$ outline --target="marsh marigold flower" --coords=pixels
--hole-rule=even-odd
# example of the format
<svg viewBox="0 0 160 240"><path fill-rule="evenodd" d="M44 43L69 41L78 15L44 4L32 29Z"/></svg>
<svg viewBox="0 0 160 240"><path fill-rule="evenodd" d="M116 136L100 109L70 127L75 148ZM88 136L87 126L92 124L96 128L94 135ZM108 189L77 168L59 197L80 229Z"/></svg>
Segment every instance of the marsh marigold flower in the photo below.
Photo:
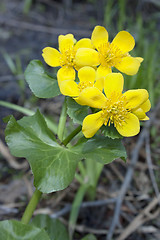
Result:
<svg viewBox="0 0 160 240"><path fill-rule="evenodd" d="M73 69L77 69L78 70L81 66L76 64L75 61L75 55L78 49L82 47L85 48L93 48L93 46L90 39L86 38L84 38L75 43L75 40L73 35L72 34L68 34L66 35L60 35L58 39L59 45L59 51L56 49L51 47L47 47L43 49L43 51L42 55L45 61L48 65L52 67L56 67L60 66L61 67L59 75L61 74L61 79L75 79L75 70Z"/></svg>
<svg viewBox="0 0 160 240"><path fill-rule="evenodd" d="M62 78L61 80L61 74L57 74L57 77L61 93L64 95L72 97L78 102L79 98L83 92L86 88L92 88L92 92L94 89L94 88L98 88L101 92L103 90L104 78L100 78L96 80L96 70L91 67L85 66L87 67L83 67L78 71L78 75L79 81L78 83L74 81L74 79L65 80Z"/></svg>
<svg viewBox="0 0 160 240"><path fill-rule="evenodd" d="M128 75L132 75L136 74L140 66L140 64L143 60L143 58L137 57L131 57L129 53L134 47L135 43L134 39L131 34L126 31L120 31L116 36L111 43L109 42L108 41L108 33L106 29L104 27L100 26L96 26L93 31L91 38L92 43L96 49L97 50L86 48L82 48L77 51L75 60L77 64L88 66L99 66L97 70L97 77L106 76L107 74L112 72L112 67L116 68L120 71Z"/></svg>
<svg viewBox="0 0 160 240"><path fill-rule="evenodd" d="M85 137L90 138L95 135L96 132L100 129L103 124L107 126L108 125L113 124L119 133L123 136L128 137L133 136L138 134L140 130L140 125L139 120L146 120L150 119L145 115L150 109L151 105L150 104L148 92L145 89L129 90L124 93L122 93L124 81L122 74L118 73L110 73L105 77L104 82L104 88L105 96L98 88L86 88L79 97L79 103L82 105L87 105L93 108L98 108L102 110L97 113L91 114L86 117L83 122L82 130Z"/></svg>

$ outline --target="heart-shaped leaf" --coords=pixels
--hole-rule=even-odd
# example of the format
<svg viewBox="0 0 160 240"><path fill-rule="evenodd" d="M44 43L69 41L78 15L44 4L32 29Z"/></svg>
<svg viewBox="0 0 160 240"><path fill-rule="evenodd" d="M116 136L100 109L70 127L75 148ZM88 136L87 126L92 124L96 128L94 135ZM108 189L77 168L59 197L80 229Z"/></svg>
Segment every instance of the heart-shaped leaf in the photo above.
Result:
<svg viewBox="0 0 160 240"><path fill-rule="evenodd" d="M42 215L38 215L32 220L31 224L39 228L44 228L48 234L51 240L69 240L69 236L67 231L64 225L57 219L50 218L48 215L40 214Z"/></svg>
<svg viewBox="0 0 160 240"><path fill-rule="evenodd" d="M88 106L82 106L78 104L75 100L70 97L68 97L67 100L67 112L69 116L73 121L75 123L81 124L82 125L83 120L88 114Z"/></svg>
<svg viewBox="0 0 160 240"><path fill-rule="evenodd" d="M51 240L48 235L46 231L43 229L38 228L34 226L24 224L20 222L13 220L9 220L4 221L1 221L0 224L0 240L32 240L30 239L39 240Z"/></svg>
<svg viewBox="0 0 160 240"><path fill-rule="evenodd" d="M127 156L126 153L125 149L120 139L112 139L107 137L95 135L93 138L87 139L85 137L81 138L77 144L73 147L74 151L79 152L79 154L83 154L84 158L89 159L93 159L103 164L107 164L118 158L125 160Z"/></svg>
<svg viewBox="0 0 160 240"><path fill-rule="evenodd" d="M72 149L68 149L59 145L55 140L55 138L51 131L49 130L43 117L38 110L34 115L29 117L25 117L20 120L16 122L16 121L12 115L8 122L5 133L6 135L6 141L10 149L12 154L18 157L25 157L29 161L34 177L34 186L44 193L48 193L56 191L61 190L67 187L73 179L78 161L83 157L78 153L74 153Z"/></svg>
<svg viewBox="0 0 160 240"><path fill-rule="evenodd" d="M45 71L41 62L42 61L36 60L32 60L27 67L25 71L25 78L31 90L35 95L36 96L40 98L51 98L59 95L60 93L57 80L49 76Z"/></svg>

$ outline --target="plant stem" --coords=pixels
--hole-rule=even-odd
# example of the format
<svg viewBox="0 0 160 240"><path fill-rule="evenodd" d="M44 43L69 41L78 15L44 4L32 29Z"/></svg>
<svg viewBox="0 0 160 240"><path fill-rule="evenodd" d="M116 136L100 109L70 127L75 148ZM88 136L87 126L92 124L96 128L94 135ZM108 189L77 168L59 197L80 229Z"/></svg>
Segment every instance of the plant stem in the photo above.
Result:
<svg viewBox="0 0 160 240"><path fill-rule="evenodd" d="M29 109L19 106L15 104L10 103L5 101L0 101L0 106L6 107L17 111L29 116L33 116L31 115L35 114L35 112ZM54 134L57 134L57 125L48 118L46 116L45 119L49 128L53 131Z"/></svg>
<svg viewBox="0 0 160 240"><path fill-rule="evenodd" d="M58 130L58 134L57 132L58 137L61 142L63 141L63 138L65 126L67 115L67 107L66 98L65 98L62 109L59 121Z"/></svg>
<svg viewBox="0 0 160 240"><path fill-rule="evenodd" d="M77 134L81 131L82 127L80 124L73 132L70 133L72 134L70 134L66 137L62 143L65 147Z"/></svg>
<svg viewBox="0 0 160 240"><path fill-rule="evenodd" d="M21 220L22 223L27 224L28 224L30 220L37 205L41 197L42 193L41 191L40 193L40 191L36 189L29 202L29 203L26 208Z"/></svg>
<svg viewBox="0 0 160 240"><path fill-rule="evenodd" d="M86 192L88 187L87 183L84 183L84 184L80 186L75 196L74 201L72 204L71 213L70 212L69 223L69 231L70 239L72 239L76 224L77 221L80 208L81 205Z"/></svg>

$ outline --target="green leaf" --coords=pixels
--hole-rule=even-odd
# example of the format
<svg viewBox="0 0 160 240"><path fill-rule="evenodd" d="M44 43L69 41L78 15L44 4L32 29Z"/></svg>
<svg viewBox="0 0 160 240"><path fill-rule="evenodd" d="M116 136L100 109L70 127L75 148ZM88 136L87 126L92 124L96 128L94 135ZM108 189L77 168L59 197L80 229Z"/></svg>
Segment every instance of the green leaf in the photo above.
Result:
<svg viewBox="0 0 160 240"><path fill-rule="evenodd" d="M120 135L112 123L110 126L102 126L101 129L102 135L103 133L105 137L108 137L114 139L118 139L118 138L122 139L124 137Z"/></svg>
<svg viewBox="0 0 160 240"><path fill-rule="evenodd" d="M67 231L64 225L57 219L50 218L48 215L41 214L43 215L38 215L32 220L31 224L39 228L44 228L48 234L51 240L69 240L69 236Z"/></svg>
<svg viewBox="0 0 160 240"><path fill-rule="evenodd" d="M67 112L69 116L73 121L75 123L81 124L82 125L83 120L88 114L88 106L82 106L78 104L75 100L70 97L68 97L67 100Z"/></svg>
<svg viewBox="0 0 160 240"><path fill-rule="evenodd" d="M50 240L49 236L48 235L45 231L45 230L30 225L26 225L20 222L13 220L8 220L0 222L0 239L3 240L32 240L30 239L39 240Z"/></svg>
<svg viewBox="0 0 160 240"><path fill-rule="evenodd" d="M39 190L44 193L48 193L64 189L69 185L73 178L75 173L76 167L78 162L81 158L80 154L74 153L72 149L68 149L59 145L55 140L55 138L51 131L49 130L43 117L38 110L34 115L29 117L25 117L20 120L16 122L13 116L10 119L7 125L5 133L6 135L6 141L11 151L11 153L17 157L25 157L29 161L34 177L34 183L35 187Z"/></svg>
<svg viewBox="0 0 160 240"><path fill-rule="evenodd" d="M95 160L102 163L103 164L107 164L118 158L125 160L127 156L126 153L125 149L120 139L112 139L107 137L101 136L96 135L95 137L88 139L84 138L86 137L81 138L79 142L72 148L76 152L83 155L84 158L89 159Z"/></svg>
<svg viewBox="0 0 160 240"><path fill-rule="evenodd" d="M27 67L25 71L25 78L31 90L35 95L36 97L43 98L51 98L59 95L60 93L57 80L52 78L46 73L40 60L32 60Z"/></svg>
<svg viewBox="0 0 160 240"><path fill-rule="evenodd" d="M93 234L89 234L87 235L80 240L97 240L97 239Z"/></svg>

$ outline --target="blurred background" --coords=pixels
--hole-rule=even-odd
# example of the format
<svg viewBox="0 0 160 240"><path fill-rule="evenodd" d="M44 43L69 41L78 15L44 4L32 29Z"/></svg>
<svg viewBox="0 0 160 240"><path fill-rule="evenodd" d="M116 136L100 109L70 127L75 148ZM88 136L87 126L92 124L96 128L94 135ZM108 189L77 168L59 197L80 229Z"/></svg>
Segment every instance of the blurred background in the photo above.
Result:
<svg viewBox="0 0 160 240"><path fill-rule="evenodd" d="M54 47L58 46L57 36L61 34L73 33L77 40L83 37L90 37L93 29L95 25L103 25L109 32L110 42L120 30L126 30L134 36L136 43L135 49L131 52L132 56L144 57L144 61L141 65L139 72L133 77L125 75L125 89L146 88L149 92L152 105L152 110L150 114L151 120L150 124L141 126L143 130L146 129L147 133L140 146L138 145L141 139L141 135L131 138L125 139L124 141L129 157L126 165L120 159L105 167L99 182L97 190L97 200L109 198L117 197L120 189L124 186L124 182L129 170L130 162L132 163L134 152L135 150L136 161L133 161L134 168L123 197L119 224L117 228L113 227L115 204L111 204L81 209L77 225L75 239L79 239L87 232L95 233L98 239L106 239L106 235L109 231L117 240L130 239L144 240L155 239L160 239L160 226L159 207L156 205L150 210L155 212L150 217L146 217L136 225L134 221L135 217L139 214L143 214L143 210L153 201L155 196L159 196L160 179L160 83L160 0L60 0L1 0L0 3L0 182L0 220L15 218L19 219L27 201L30 197L33 191L32 180L32 176L26 161L22 159L16 159L11 156L5 144L4 137L4 131L5 125L2 118L12 113L17 119L24 116L19 112L7 107L3 107L3 101L23 106L34 111L38 105L42 112L56 120L61 110L61 105L63 98L60 96L54 99L42 100L33 96L26 83L23 74L29 62L33 59L40 59L45 66L50 72L54 71L46 66L41 55L42 49L47 46ZM65 206L72 203L78 184L75 180L65 191L44 197L39 206L39 212L53 213L58 211ZM64 220L67 225L67 216L68 212L59 216ZM122 235L124 231L128 233L127 237ZM57 204L53 204L52 199L56 199Z"/></svg>

